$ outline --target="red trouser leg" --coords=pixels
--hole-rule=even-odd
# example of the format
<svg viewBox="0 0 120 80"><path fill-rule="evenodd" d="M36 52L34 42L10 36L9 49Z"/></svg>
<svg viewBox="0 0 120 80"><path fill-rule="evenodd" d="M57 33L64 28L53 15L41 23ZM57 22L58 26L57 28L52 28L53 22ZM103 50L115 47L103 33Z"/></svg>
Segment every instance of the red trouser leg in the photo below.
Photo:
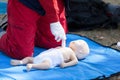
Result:
<svg viewBox="0 0 120 80"><path fill-rule="evenodd" d="M25 58L23 57L31 56L33 55L34 45L34 40L36 29L36 23L38 19L40 16L35 12L25 6L19 2L17 1L19 0L8 0L8 22L7 33L1 37L0 42L0 50L6 53L6 55L7 55L13 58L20 59Z"/></svg>
<svg viewBox="0 0 120 80"><path fill-rule="evenodd" d="M35 39L35 43L36 45L41 47L48 48L56 47L61 45L61 42L56 42L53 35L52 34L50 30L50 23L60 21L60 22L62 25L66 33L67 29L66 23L65 12L64 5L62 1L64 0L49 0L49 2L48 2L45 0L40 0L41 5L42 5L46 12L46 15L40 18L37 26L37 31Z"/></svg>

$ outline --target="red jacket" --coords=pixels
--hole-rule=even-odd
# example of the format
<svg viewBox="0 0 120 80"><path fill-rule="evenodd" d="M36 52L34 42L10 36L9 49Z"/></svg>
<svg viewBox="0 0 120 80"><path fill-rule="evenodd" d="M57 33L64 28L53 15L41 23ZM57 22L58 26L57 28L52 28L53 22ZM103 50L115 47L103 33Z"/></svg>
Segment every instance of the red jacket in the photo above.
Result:
<svg viewBox="0 0 120 80"><path fill-rule="evenodd" d="M8 6L7 10L8 18L8 25L6 34L1 37L0 40L0 50L4 52L7 55L13 58L20 59L21 59L28 56L33 56L34 51L34 47L37 46L45 48L49 48L56 47L62 44L60 43L62 42L57 42L54 40L54 36L52 34L50 30L50 23L60 21L66 33L67 29L66 22L65 12L65 9L63 0L40 0L38 1L42 4L41 5L45 11L45 15L44 16L38 15L39 14L32 9L19 2L19 0L8 0ZM25 0L23 1L28 1L26 0Z"/></svg>

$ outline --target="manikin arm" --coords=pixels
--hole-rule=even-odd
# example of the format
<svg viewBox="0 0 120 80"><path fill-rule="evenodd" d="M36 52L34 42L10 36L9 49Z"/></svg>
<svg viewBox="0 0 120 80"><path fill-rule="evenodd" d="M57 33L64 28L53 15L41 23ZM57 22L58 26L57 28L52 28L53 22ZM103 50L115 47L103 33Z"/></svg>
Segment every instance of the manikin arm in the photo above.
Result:
<svg viewBox="0 0 120 80"><path fill-rule="evenodd" d="M71 54L70 57L70 61L66 62L62 62L60 65L61 68L72 66L78 63L78 61L77 57L73 54Z"/></svg>

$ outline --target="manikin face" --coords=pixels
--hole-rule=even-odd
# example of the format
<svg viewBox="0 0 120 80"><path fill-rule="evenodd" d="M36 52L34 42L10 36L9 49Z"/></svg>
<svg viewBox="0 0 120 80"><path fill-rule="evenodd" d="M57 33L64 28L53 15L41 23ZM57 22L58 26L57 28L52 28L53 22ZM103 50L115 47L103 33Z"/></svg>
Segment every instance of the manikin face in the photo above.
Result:
<svg viewBox="0 0 120 80"><path fill-rule="evenodd" d="M74 51L78 59L80 59L84 57L82 56L88 55L89 51L89 48L87 43L83 40L77 40L70 42L70 43L69 47Z"/></svg>

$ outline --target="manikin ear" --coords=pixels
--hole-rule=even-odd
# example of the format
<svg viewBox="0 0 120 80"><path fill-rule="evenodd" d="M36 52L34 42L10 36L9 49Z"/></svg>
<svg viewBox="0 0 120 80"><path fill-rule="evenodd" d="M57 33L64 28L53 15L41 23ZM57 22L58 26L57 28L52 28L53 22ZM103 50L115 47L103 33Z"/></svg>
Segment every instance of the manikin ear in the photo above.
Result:
<svg viewBox="0 0 120 80"><path fill-rule="evenodd" d="M70 44L74 44L76 42L72 41L71 40Z"/></svg>
<svg viewBox="0 0 120 80"><path fill-rule="evenodd" d="M70 48L72 46L76 43L72 41L71 41L69 45Z"/></svg>

